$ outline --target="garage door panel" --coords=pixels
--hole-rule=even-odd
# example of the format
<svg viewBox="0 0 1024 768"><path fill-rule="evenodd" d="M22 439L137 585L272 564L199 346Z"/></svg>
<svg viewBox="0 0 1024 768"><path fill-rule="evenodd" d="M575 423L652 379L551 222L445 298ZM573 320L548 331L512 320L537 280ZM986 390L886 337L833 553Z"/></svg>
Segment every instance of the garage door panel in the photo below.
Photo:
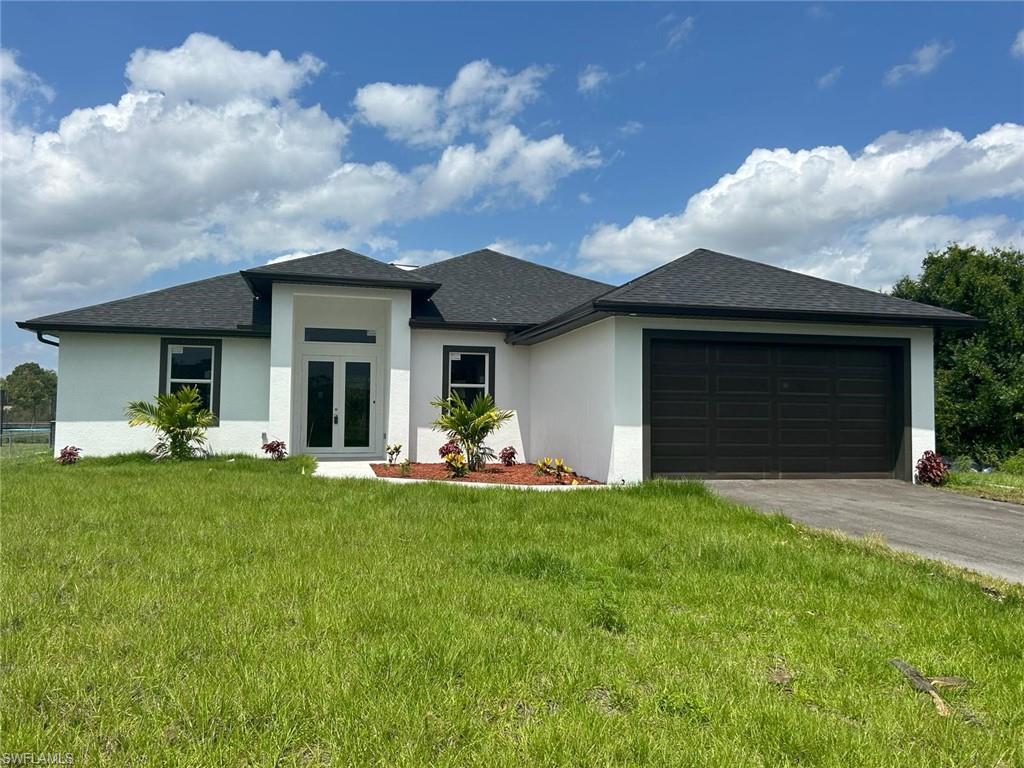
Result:
<svg viewBox="0 0 1024 768"><path fill-rule="evenodd" d="M891 475L894 469L900 410L894 396L897 357L890 348L816 344L662 340L651 341L649 377L650 457L653 474L721 474L762 476L872 474Z"/></svg>
<svg viewBox="0 0 1024 768"><path fill-rule="evenodd" d="M772 418L772 403L768 400L760 400L740 401L728 400L715 403L715 414L718 419L756 419L763 420Z"/></svg>
<svg viewBox="0 0 1024 768"><path fill-rule="evenodd" d="M767 376L745 376L727 375L714 378L715 391L725 395L746 394L765 394L771 392L771 379Z"/></svg>

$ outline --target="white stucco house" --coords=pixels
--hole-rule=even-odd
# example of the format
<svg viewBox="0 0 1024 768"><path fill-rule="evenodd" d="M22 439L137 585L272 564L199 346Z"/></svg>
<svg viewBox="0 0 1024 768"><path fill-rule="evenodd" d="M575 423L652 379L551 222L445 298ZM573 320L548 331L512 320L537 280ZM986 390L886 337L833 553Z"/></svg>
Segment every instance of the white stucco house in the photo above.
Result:
<svg viewBox="0 0 1024 768"><path fill-rule="evenodd" d="M412 461L433 462L445 437L431 429L432 399L455 388L467 396L486 390L516 415L492 442L495 450L511 444L526 460L559 455L583 474L609 482L685 476L873 476L911 479L913 462L934 444L933 329L972 325L972 317L701 249L617 288L485 249L414 269L400 268L344 249L273 264L18 323L59 348L56 445L78 445L90 456L151 448L153 437L147 430L129 428L122 413L127 402L194 383L219 421L208 436L213 451L258 453L265 438L285 440L291 453L313 453L322 459L381 458L386 444L400 442Z"/></svg>

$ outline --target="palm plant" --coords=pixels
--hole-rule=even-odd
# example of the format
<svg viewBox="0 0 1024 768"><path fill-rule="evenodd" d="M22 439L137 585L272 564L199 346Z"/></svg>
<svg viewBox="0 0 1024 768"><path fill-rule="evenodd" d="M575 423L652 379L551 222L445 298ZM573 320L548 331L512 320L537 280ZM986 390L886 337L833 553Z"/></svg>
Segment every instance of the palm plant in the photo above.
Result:
<svg viewBox="0 0 1024 768"><path fill-rule="evenodd" d="M156 459L170 458L176 460L188 459L205 450L206 439L205 430L216 422L213 414L203 406L197 387L184 387L176 392L157 395L154 402L138 401L129 402L125 410L130 426L148 426L156 431L159 439L152 452Z"/></svg>
<svg viewBox="0 0 1024 768"><path fill-rule="evenodd" d="M493 450L484 445L487 438L499 427L514 416L513 411L497 409L492 397L485 393L478 394L468 406L457 393L453 392L446 398L437 398L430 404L440 409L440 413L433 423L434 427L445 432L449 438L461 445L470 471L482 469L487 460L496 458Z"/></svg>

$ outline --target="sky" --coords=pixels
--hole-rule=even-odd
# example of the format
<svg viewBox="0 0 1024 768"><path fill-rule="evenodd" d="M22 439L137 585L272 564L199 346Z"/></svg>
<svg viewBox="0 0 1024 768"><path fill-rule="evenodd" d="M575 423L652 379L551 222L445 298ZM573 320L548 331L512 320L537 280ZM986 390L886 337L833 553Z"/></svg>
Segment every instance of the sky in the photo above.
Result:
<svg viewBox="0 0 1024 768"><path fill-rule="evenodd" d="M618 284L701 246L873 289L885 289L904 274L915 274L926 251L954 242L1024 248L1024 3L505 4L5 3L0 8L2 142L0 367L5 372L27 359L55 368L57 353L13 322L308 253L346 247L386 261L421 264L484 247Z"/></svg>

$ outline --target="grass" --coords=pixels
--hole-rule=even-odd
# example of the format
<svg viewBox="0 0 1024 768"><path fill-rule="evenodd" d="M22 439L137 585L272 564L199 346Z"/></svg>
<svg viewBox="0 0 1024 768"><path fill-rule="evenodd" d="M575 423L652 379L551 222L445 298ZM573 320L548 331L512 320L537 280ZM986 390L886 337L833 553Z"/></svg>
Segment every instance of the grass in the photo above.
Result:
<svg viewBox="0 0 1024 768"><path fill-rule="evenodd" d="M999 471L990 473L970 472L951 472L944 487L959 493L997 500L1024 504L1024 476Z"/></svg>
<svg viewBox="0 0 1024 768"><path fill-rule="evenodd" d="M42 459L7 460L3 472L2 752L70 752L78 763L122 765L731 765L1011 766L1024 764L1024 594L1016 586L984 591L982 580L879 547L819 534L717 499L698 484L660 484L586 492L548 493L314 478L302 461L215 460L176 465L125 457L61 467ZM887 663L898 656L928 675L957 675L973 681L968 688L943 690L955 713L945 719Z"/></svg>

